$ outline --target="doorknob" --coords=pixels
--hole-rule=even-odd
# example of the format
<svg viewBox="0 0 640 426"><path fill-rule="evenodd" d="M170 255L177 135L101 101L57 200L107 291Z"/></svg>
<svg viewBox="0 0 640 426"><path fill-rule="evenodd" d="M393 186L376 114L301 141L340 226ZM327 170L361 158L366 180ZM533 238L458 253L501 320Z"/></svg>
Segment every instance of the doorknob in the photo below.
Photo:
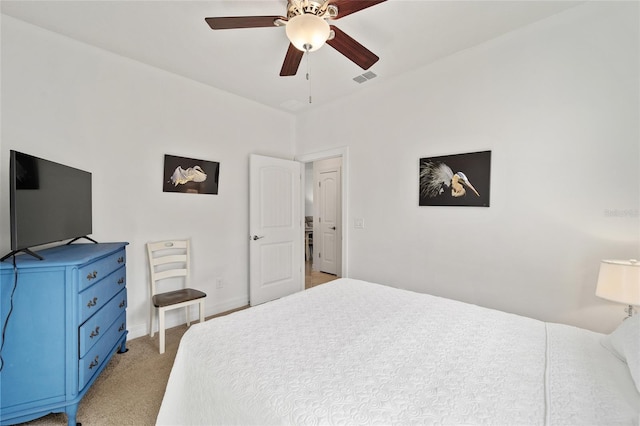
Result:
<svg viewBox="0 0 640 426"><path fill-rule="evenodd" d="M336 230L336 227L334 226L333 227L329 227L331 228L329 229Z"/></svg>
<svg viewBox="0 0 640 426"><path fill-rule="evenodd" d="M264 238L264 236L260 236L254 235L252 238L254 241L259 239Z"/></svg>

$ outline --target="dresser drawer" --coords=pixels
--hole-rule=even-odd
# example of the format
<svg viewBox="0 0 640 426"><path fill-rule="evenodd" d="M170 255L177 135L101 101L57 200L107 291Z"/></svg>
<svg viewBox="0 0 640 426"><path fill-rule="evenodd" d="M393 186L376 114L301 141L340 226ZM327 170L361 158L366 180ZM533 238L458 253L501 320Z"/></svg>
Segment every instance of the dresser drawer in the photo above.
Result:
<svg viewBox="0 0 640 426"><path fill-rule="evenodd" d="M79 269L79 289L82 291L108 275L126 263L126 253L124 249L84 266Z"/></svg>
<svg viewBox="0 0 640 426"><path fill-rule="evenodd" d="M119 340L126 331L126 313L124 311L117 319L99 339L84 357L79 360L79 385L78 389L81 390L86 384L100 368L105 361L108 360L113 351L114 351Z"/></svg>
<svg viewBox="0 0 640 426"><path fill-rule="evenodd" d="M79 308L80 314L79 323L82 324L89 318L96 313L116 294L126 286L126 266L122 267L83 291L79 295Z"/></svg>
<svg viewBox="0 0 640 426"><path fill-rule="evenodd" d="M121 313L125 311L127 304L127 296L126 289L123 289L115 296L100 310L83 324L79 329L79 356L82 357L100 340L100 338L113 322L115 318L118 318Z"/></svg>

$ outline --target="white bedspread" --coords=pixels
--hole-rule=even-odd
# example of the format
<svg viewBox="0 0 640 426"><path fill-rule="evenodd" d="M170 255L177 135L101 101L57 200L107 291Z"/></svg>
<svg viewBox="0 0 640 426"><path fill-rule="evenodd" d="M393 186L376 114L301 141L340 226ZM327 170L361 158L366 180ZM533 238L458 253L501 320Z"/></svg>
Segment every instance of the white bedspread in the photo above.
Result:
<svg viewBox="0 0 640 426"><path fill-rule="evenodd" d="M632 382L626 365L599 345L600 334L576 328L544 322L437 297L349 279L342 279L272 302L192 326L181 341L157 421L160 425L372 424L453 424L548 425L639 424L640 397Z"/></svg>

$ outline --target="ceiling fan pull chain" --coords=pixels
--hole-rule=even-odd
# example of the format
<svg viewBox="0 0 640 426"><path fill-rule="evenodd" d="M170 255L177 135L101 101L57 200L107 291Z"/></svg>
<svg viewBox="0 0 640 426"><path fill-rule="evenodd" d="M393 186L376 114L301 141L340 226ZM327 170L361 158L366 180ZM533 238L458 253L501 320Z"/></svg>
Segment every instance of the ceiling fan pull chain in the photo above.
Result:
<svg viewBox="0 0 640 426"><path fill-rule="evenodd" d="M305 45L305 50L306 50L305 54L306 58L307 66L306 78L308 82L309 91L309 95L308 100L309 98L309 104L313 103L312 102L312 93L310 75L310 64L309 53L310 51L308 45Z"/></svg>

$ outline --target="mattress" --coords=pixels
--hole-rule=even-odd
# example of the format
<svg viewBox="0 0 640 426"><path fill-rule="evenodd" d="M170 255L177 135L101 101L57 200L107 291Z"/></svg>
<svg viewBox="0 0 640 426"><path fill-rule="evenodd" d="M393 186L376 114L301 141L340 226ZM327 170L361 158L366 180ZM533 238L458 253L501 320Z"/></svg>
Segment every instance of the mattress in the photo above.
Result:
<svg viewBox="0 0 640 426"><path fill-rule="evenodd" d="M351 279L341 279L265 304L192 326L182 338L157 419L158 425L379 424L509 424L530 425L639 424L640 398L626 364L601 347L601 334L565 325L553 324L456 301Z"/></svg>

